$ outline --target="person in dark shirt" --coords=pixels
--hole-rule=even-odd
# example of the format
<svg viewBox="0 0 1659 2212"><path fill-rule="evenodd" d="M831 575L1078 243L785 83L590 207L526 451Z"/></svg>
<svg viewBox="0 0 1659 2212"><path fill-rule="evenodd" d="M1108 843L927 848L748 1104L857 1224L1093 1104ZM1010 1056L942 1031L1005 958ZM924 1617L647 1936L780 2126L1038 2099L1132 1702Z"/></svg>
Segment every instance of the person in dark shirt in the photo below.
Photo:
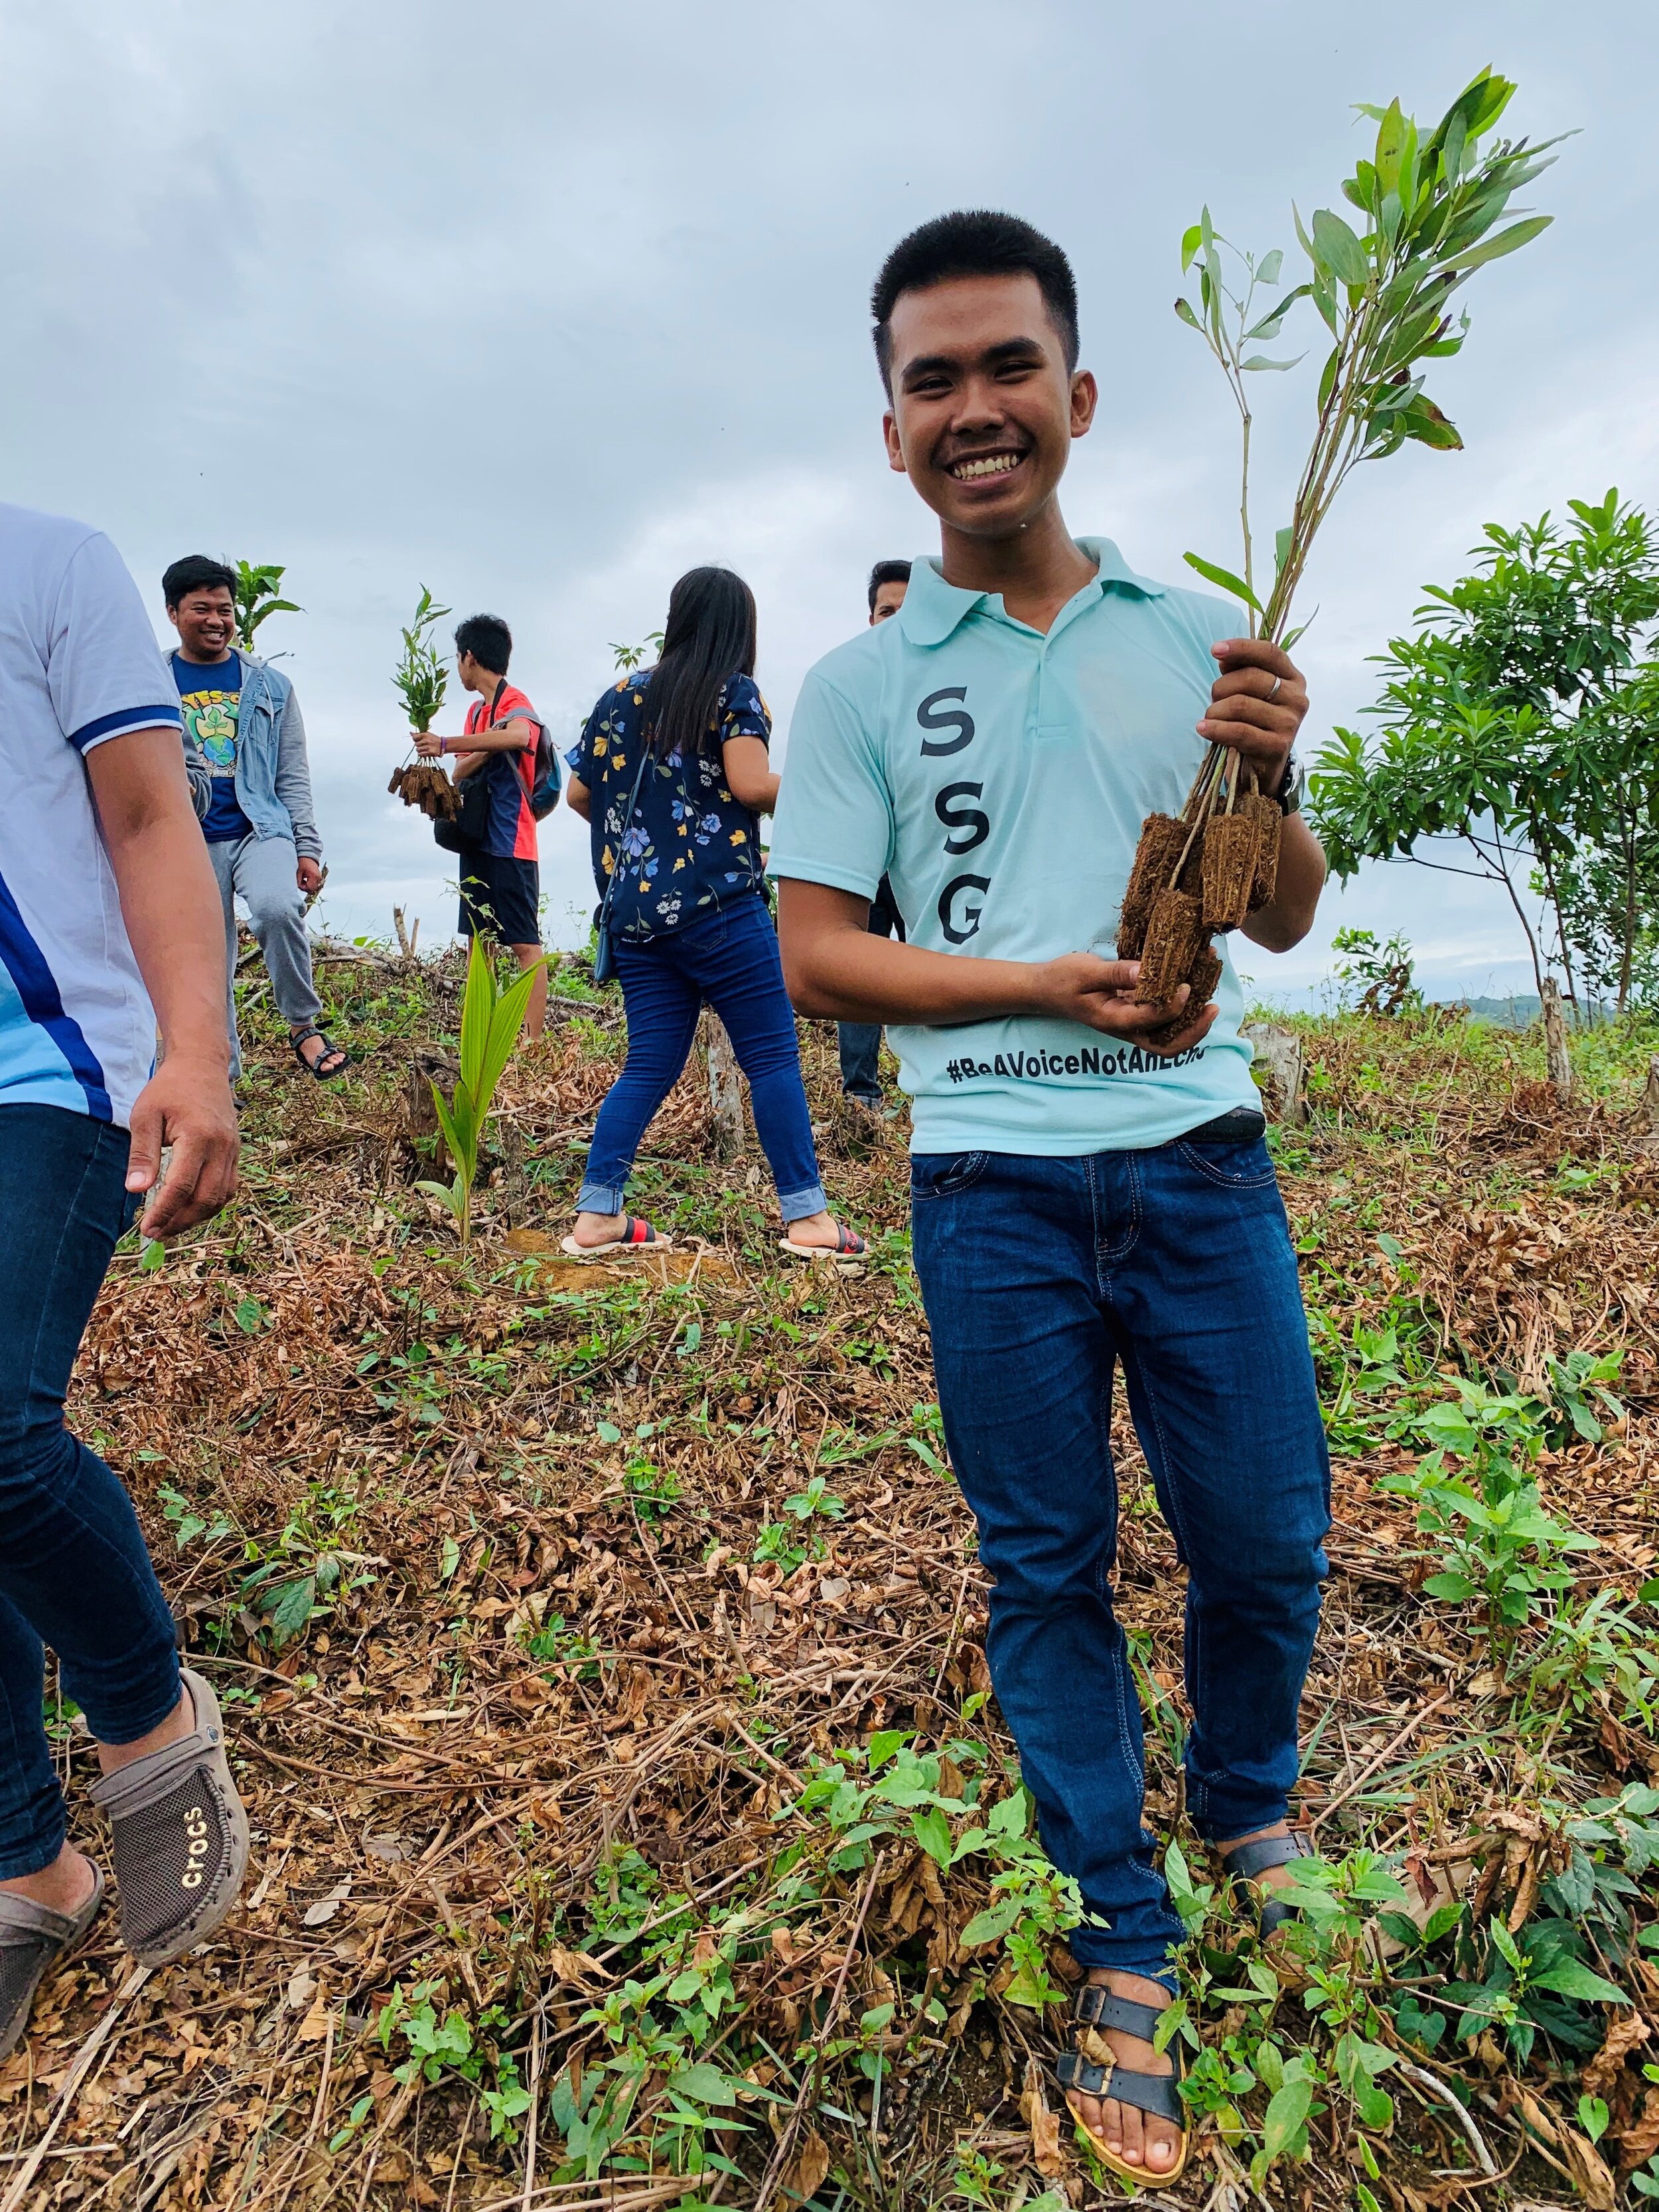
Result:
<svg viewBox="0 0 1659 2212"><path fill-rule="evenodd" d="M246 904L296 1058L319 1080L343 1074L349 1055L317 1026L320 1006L313 981L305 901L322 887L321 845L314 821L304 726L293 686L286 676L236 643L235 573L226 564L197 554L173 562L161 578L165 608L179 640L170 660L182 708L185 757L191 792L220 890L226 931L232 1081L242 1072L234 1001L238 940L234 905L239 895Z"/></svg>
<svg viewBox="0 0 1659 2212"><path fill-rule="evenodd" d="M525 1020L526 1033L532 1040L544 1033L548 977L540 933L538 823L532 804L542 724L526 695L506 680L513 642L508 625L498 617L482 613L462 621L454 633L457 672L464 689L476 695L459 736L411 732L411 741L422 758L458 754L456 781L480 775L486 780L489 811L482 842L464 842L459 851L460 935L469 939L479 933L510 947L521 969L537 969Z"/></svg>
<svg viewBox="0 0 1659 2212"><path fill-rule="evenodd" d="M628 1015L628 1060L600 1109L567 1251L592 1252L663 1241L651 1224L623 1211L626 1183L644 1133L684 1066L705 1000L723 1023L749 1083L756 1127L777 1183L787 1254L808 1259L859 1255L865 1243L828 1212L814 1150L794 1024L765 894L758 816L773 809L779 783L767 757L771 719L753 679L757 611L747 583L726 569L704 567L683 576L672 592L661 655L654 669L625 675L599 700L569 759L569 805L591 823L592 863Z"/></svg>
<svg viewBox="0 0 1659 2212"><path fill-rule="evenodd" d="M882 1024L843 1022L837 1024L839 1059L844 1094L872 1111L880 1112L884 1103L878 1073ZM872 628L890 618L902 605L912 566L908 559L890 558L878 562L872 569L867 586L869 625ZM895 902L890 883L884 875L869 907L868 930L879 937L905 939L904 924Z"/></svg>

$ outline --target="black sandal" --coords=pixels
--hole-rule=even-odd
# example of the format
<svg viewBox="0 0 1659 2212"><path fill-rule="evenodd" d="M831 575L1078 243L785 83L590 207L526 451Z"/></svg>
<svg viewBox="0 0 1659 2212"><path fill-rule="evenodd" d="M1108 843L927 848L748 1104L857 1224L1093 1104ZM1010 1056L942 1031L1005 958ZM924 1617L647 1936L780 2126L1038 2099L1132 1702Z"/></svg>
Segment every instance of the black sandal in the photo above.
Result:
<svg viewBox="0 0 1659 2212"><path fill-rule="evenodd" d="M1251 1881L1266 1870L1304 1858L1318 1856L1304 1832L1293 1829L1282 1837L1261 1838L1237 1844L1219 1853L1220 1863L1237 1887L1239 1883ZM1277 1901L1271 1888L1259 1895L1259 1936L1265 1942L1287 1922L1298 1916L1295 1905Z"/></svg>
<svg viewBox="0 0 1659 2212"><path fill-rule="evenodd" d="M1179 2090L1185 2067L1177 2045L1170 2050L1174 2072L1165 2076L1131 2071L1115 2062L1097 2064L1076 2050L1065 2053L1054 2063L1054 2074L1075 2121L1102 2161L1117 2174L1139 2185L1158 2185L1176 2181L1185 2169L1190 2146L1187 2112ZM1181 2131L1176 2163L1161 2171L1130 2163L1084 2123L1072 2100L1074 2094L1115 2101L1169 2122ZM1105 1984L1086 1982L1075 1994L1073 2018L1090 2028L1112 2028L1151 2043L1153 2039L1164 2009L1116 1995Z"/></svg>
<svg viewBox="0 0 1659 2212"><path fill-rule="evenodd" d="M334 1043L321 1030L313 1026L291 1034L290 1042L295 1055L304 1067L319 1081L334 1080L343 1073L349 1064L349 1057L345 1049ZM307 1059L301 1048L304 1042L313 1038L319 1039L325 1048L314 1062ZM338 1066L325 1069L324 1062L338 1054Z"/></svg>

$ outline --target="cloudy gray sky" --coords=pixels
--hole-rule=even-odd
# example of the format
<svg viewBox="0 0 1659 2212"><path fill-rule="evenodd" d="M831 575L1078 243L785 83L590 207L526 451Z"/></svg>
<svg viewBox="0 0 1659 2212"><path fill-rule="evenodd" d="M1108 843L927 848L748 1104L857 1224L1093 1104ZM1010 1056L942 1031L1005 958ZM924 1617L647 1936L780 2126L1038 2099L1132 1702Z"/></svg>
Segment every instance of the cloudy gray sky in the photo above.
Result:
<svg viewBox="0 0 1659 2212"><path fill-rule="evenodd" d="M1103 409L1067 481L1073 527L1115 536L1135 568L1176 579L1188 547L1234 561L1235 426L1209 356L1171 313L1180 231L1207 199L1219 228L1248 245L1294 246L1288 206L1333 204L1358 144L1351 103L1399 96L1427 121L1488 61L1521 82L1509 125L1534 137L1578 131L1529 200L1558 217L1542 240L1471 283L1472 339L1431 387L1465 434L1462 455L1409 451L1357 478L1320 544L1310 586L1313 741L1372 696L1366 658L1407 622L1424 580L1450 580L1486 519L1513 520L1608 486L1656 499L1655 291L1641 276L1659 196L1650 152L1659 21L1648 0L1463 0L1376 38L1376 11L1327 0L1133 8L1109 0L675 6L652 0L611 11L554 0L371 0L216 11L174 0L0 0L8 343L0 354L3 495L102 524L151 593L164 562L185 550L284 562L304 611L264 632L301 688L331 873L325 916L335 929L387 933L395 901L447 936L453 907L424 823L384 793L402 727L388 673L419 583L457 608L504 613L519 640L514 672L560 732L573 732L611 670L610 644L654 629L682 568L720 559L748 574L762 608L760 679L783 729L804 669L862 621L861 576L875 556L929 549L931 518L884 463L865 301L882 253L912 223L955 204L1003 204L1051 230L1073 257ZM1522 944L1497 897L1451 878L1393 867L1328 896L1316 937L1293 957L1255 961L1259 985L1294 990L1317 981L1343 923L1406 929L1437 992L1528 987ZM1267 393L1261 520L1271 529L1307 429L1310 387L1295 375ZM589 891L580 827L561 811L541 833L550 934L569 942Z"/></svg>

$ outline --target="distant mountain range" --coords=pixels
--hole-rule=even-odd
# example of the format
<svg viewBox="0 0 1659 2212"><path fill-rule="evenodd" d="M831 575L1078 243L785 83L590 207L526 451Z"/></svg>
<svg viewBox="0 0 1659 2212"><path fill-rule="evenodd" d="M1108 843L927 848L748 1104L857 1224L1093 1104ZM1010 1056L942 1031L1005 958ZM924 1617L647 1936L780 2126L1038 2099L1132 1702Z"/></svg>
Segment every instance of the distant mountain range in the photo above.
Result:
<svg viewBox="0 0 1659 2212"><path fill-rule="evenodd" d="M1504 997L1478 996L1463 999L1447 998L1436 1000L1437 1004L1466 1006L1471 1017L1482 1019L1494 1025L1523 1031L1539 1019L1542 1002L1535 994ZM1592 1020L1613 1020L1615 1013L1612 1005L1599 1005L1589 1010ZM1570 1024L1574 1018L1570 1006L1566 1010Z"/></svg>

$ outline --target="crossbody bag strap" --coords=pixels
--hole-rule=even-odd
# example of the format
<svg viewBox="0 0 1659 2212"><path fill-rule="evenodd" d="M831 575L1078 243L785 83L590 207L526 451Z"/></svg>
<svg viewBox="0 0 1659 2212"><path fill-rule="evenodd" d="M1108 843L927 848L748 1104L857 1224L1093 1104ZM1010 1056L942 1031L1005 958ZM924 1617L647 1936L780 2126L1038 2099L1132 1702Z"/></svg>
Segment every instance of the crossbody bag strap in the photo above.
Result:
<svg viewBox="0 0 1659 2212"><path fill-rule="evenodd" d="M605 927L610 906L623 860L621 847L631 824L646 767L650 758L650 744L641 732L641 757L630 793L628 808L618 836L618 848L602 899L597 927L601 931Z"/></svg>

